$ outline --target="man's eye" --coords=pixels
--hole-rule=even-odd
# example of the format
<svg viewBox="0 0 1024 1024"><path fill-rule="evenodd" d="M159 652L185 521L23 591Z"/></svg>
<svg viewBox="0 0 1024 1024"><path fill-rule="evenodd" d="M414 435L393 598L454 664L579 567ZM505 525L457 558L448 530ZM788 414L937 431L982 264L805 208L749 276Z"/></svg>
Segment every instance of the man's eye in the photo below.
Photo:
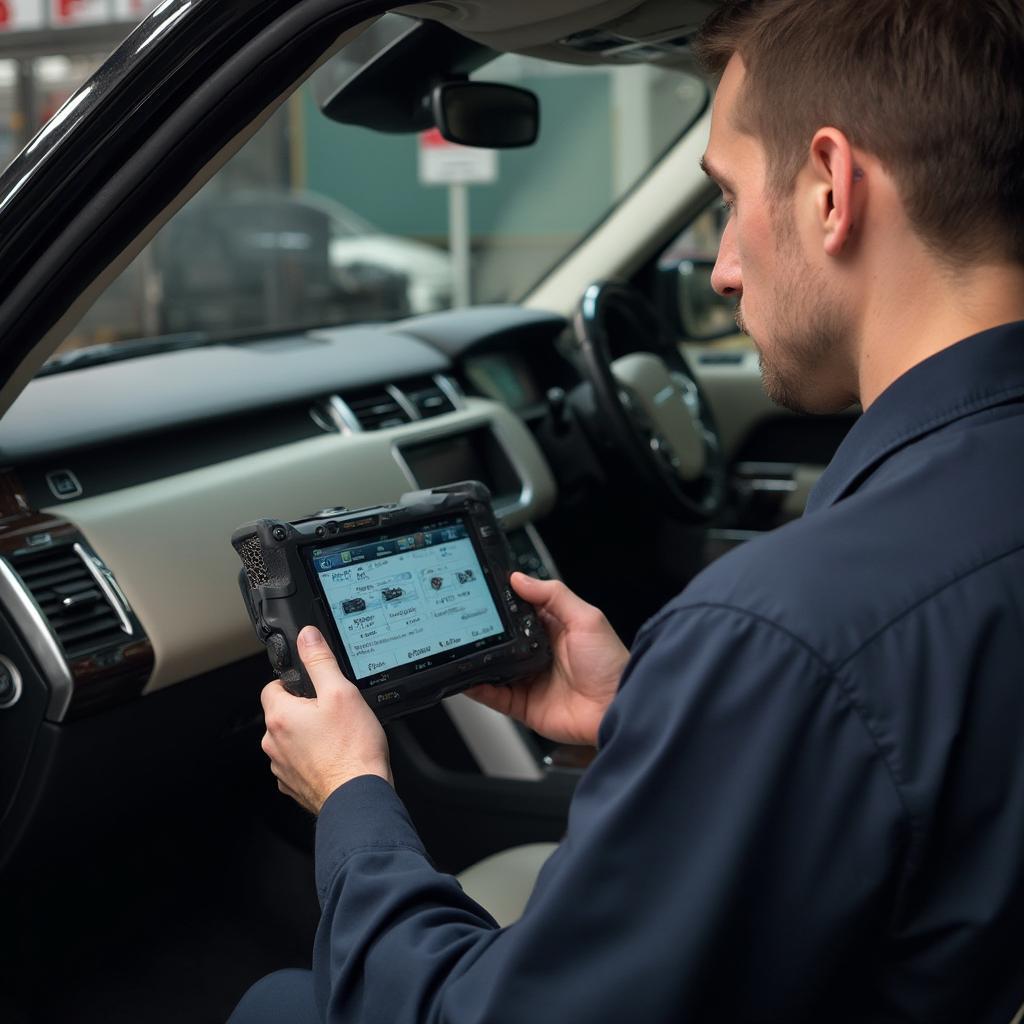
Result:
<svg viewBox="0 0 1024 1024"><path fill-rule="evenodd" d="M732 214L734 209L735 201L722 197L720 204L721 208L728 214Z"/></svg>

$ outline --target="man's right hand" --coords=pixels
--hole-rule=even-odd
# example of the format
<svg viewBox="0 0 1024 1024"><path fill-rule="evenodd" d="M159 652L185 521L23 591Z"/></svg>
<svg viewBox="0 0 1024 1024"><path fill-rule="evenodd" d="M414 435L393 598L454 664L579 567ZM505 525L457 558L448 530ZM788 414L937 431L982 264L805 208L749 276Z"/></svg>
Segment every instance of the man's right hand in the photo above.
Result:
<svg viewBox="0 0 1024 1024"><path fill-rule="evenodd" d="M596 745L599 725L617 690L629 653L601 611L585 602L560 582L538 580L519 572L511 575L511 585L518 595L535 607L551 641L554 662L546 672L508 686L482 685L467 691L467 695L487 706L517 719L536 732L554 742L577 745Z"/></svg>

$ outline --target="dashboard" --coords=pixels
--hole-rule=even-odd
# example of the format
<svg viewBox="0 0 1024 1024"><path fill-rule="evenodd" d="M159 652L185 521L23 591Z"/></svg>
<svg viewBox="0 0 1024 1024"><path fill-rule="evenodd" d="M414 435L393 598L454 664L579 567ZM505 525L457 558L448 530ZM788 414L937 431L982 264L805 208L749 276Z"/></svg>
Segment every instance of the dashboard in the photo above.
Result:
<svg viewBox="0 0 1024 1024"><path fill-rule="evenodd" d="M523 352L539 341L546 352L565 325L562 318L499 307L462 314L440 314L395 325L317 330L291 336L163 353L37 378L0 423L7 502L0 525L0 596L9 619L40 664L49 690L46 717L55 723L93 713L231 664L260 651L237 593L237 563L227 539L238 523L262 516L291 519L327 506L357 508L394 500L403 492L464 479L480 479L491 488L497 511L523 567L547 576L556 572L533 526L556 502L556 482L522 414L543 394Z"/></svg>
<svg viewBox="0 0 1024 1024"><path fill-rule="evenodd" d="M574 371L554 345L568 325L559 316L496 307L427 316L397 324L349 327L153 354L36 377L0 423L0 862L27 848L19 837L97 810L99 794L81 792L90 778L103 787L114 776L131 785L174 776L176 728L193 751L214 750L242 726L259 729L257 691L271 674L238 592L239 564L229 538L239 524L260 517L295 519L326 506L357 508L393 501L404 492L470 478L486 482L520 569L549 579L559 572L535 525L557 505L557 481L535 434L547 388L571 384ZM518 726L464 698L453 698L423 727L437 763L457 763L461 748L485 777L523 782L546 778L539 752ZM439 793L470 776L450 772Z"/></svg>

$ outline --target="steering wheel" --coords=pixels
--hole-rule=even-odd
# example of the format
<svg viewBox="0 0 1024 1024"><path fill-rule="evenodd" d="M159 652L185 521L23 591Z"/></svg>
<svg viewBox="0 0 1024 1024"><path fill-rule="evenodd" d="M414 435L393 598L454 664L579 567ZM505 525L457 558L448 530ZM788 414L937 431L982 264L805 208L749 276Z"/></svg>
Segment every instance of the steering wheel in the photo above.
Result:
<svg viewBox="0 0 1024 1024"><path fill-rule="evenodd" d="M617 282L600 282L589 287L583 297L574 323L585 375L592 388L597 420L603 436L638 471L666 512L687 522L702 522L711 519L720 510L726 491L725 465L720 441L709 403L683 356L670 328L641 292Z"/></svg>

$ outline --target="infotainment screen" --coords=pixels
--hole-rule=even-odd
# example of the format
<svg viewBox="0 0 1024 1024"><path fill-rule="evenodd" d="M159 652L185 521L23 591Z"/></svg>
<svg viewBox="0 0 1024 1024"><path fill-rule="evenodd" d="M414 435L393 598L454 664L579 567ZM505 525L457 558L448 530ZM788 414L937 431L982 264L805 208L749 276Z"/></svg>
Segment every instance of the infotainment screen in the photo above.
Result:
<svg viewBox="0 0 1024 1024"><path fill-rule="evenodd" d="M393 678L420 672L509 638L468 531L461 517L427 523L410 530L309 550L310 565L328 605L357 684L373 685L384 672Z"/></svg>

